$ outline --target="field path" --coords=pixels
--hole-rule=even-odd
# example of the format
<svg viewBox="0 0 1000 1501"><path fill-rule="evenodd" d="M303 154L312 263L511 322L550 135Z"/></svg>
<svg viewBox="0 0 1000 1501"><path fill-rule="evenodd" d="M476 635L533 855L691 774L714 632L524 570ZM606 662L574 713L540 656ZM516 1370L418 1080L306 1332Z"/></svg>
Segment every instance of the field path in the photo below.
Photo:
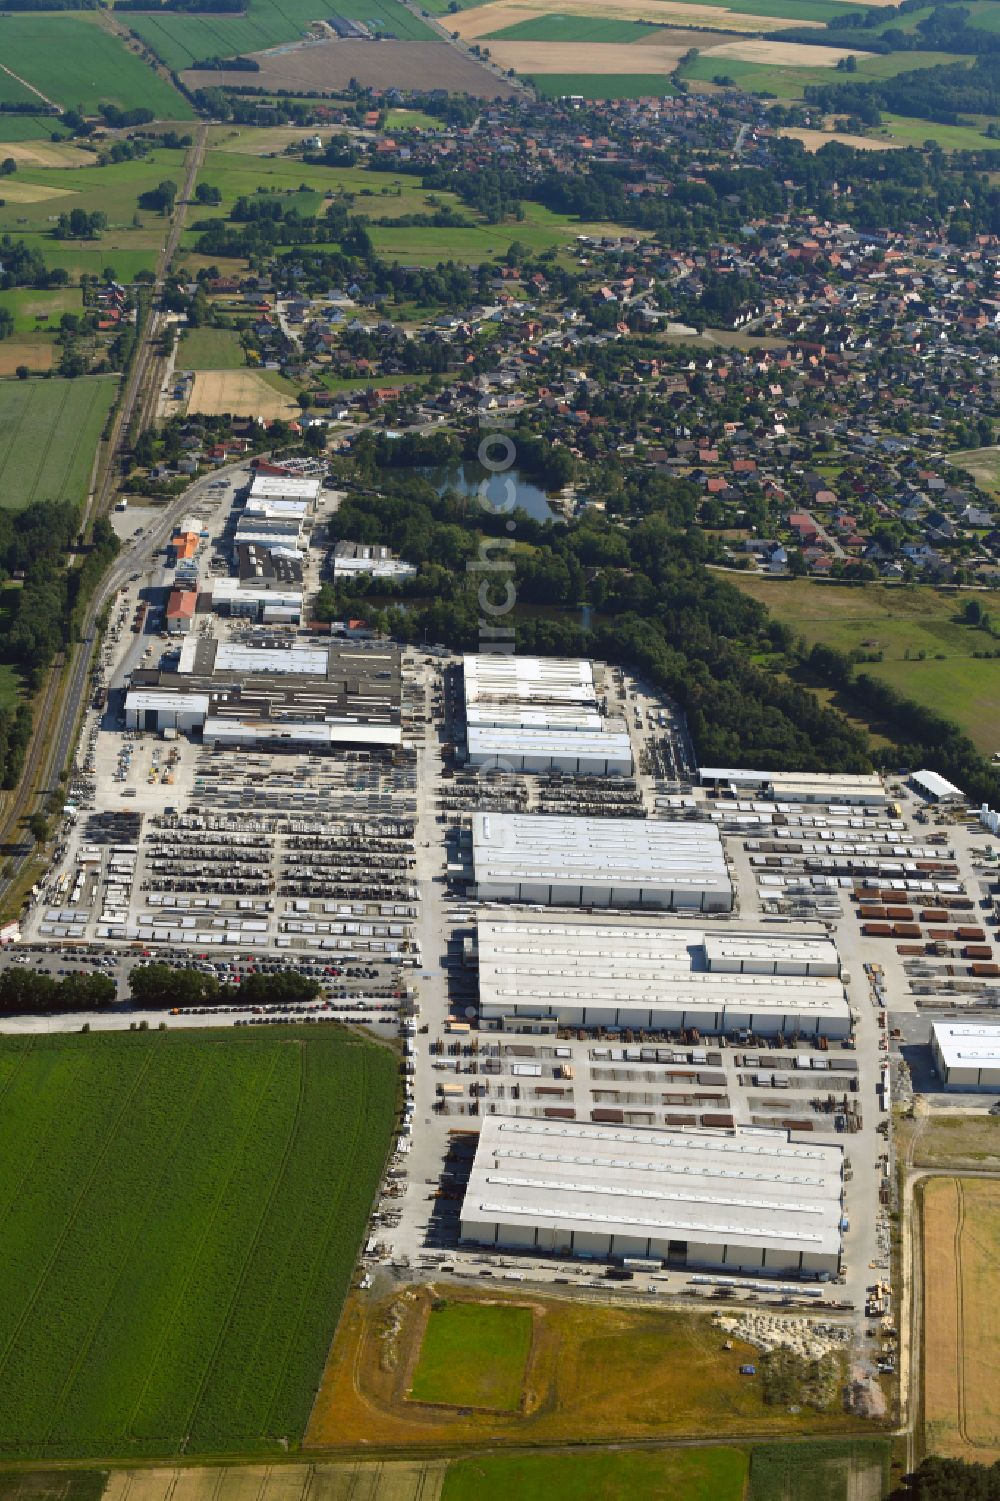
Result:
<svg viewBox="0 0 1000 1501"><path fill-rule="evenodd" d="M64 112L62 107L46 96L36 87L4 64L0 63L0 71L4 72L41 100L48 106L57 111L60 115Z"/></svg>

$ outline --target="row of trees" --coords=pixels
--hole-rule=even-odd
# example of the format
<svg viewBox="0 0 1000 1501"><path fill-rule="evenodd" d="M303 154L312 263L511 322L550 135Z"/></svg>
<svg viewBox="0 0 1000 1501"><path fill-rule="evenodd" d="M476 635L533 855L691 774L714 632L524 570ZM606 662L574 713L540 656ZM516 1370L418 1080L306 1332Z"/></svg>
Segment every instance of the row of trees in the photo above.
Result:
<svg viewBox="0 0 1000 1501"><path fill-rule="evenodd" d="M237 985L226 985L213 974L190 967L176 969L163 964L153 963L132 969L129 979L130 996L136 1005L148 1009L227 1005L280 1005L301 1003L316 998L322 989L318 980L295 971L245 974Z"/></svg>
<svg viewBox="0 0 1000 1501"><path fill-rule="evenodd" d="M101 1010L111 1005L116 997L116 986L112 980L101 974L72 973L60 978L15 966L0 970L0 1014L8 1015L33 1012L57 1013Z"/></svg>

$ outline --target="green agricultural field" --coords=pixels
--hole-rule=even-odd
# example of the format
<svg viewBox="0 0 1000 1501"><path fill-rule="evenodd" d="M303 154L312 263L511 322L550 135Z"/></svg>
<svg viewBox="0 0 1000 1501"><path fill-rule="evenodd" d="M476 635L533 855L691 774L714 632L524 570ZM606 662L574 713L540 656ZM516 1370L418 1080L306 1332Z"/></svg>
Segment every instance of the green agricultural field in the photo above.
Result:
<svg viewBox="0 0 1000 1501"><path fill-rule="evenodd" d="M431 40L435 35L427 24L401 4L399 0L339 0L335 8L314 0L250 0L245 16L214 15L204 16L166 13L161 16L129 13L128 24L170 68L178 72L212 56L226 57L258 51L301 39L311 22L334 14L359 20L399 39Z"/></svg>
<svg viewBox="0 0 1000 1501"><path fill-rule="evenodd" d="M300 1442L388 1148L396 1087L395 1057L391 1051L340 1027L5 1037L0 1042L0 1258L5 1292L0 1304L0 1456L45 1458L267 1452Z"/></svg>
<svg viewBox="0 0 1000 1501"><path fill-rule="evenodd" d="M187 100L86 12L56 13L8 13L0 16L0 57L8 68L49 100L69 109L81 105L85 112L95 112L100 102L111 102L123 108L149 107L162 119L190 119L194 114ZM6 83L0 85L0 99L8 97Z"/></svg>
<svg viewBox="0 0 1000 1501"><path fill-rule="evenodd" d="M657 27L633 21L596 16L592 17L554 13L518 22L490 34L487 40L589 42L594 43L633 43L656 33Z"/></svg>
<svg viewBox="0 0 1000 1501"><path fill-rule="evenodd" d="M118 389L118 377L83 377L73 380L31 380L0 383L0 505L8 509L19 509L35 500L83 501L87 494L97 443Z"/></svg>
<svg viewBox="0 0 1000 1501"><path fill-rule="evenodd" d="M682 76L687 80L711 82L717 77L726 77L746 92L771 94L782 100L801 100L805 86L842 82L845 77L832 66L826 67L767 64L702 54L681 68ZM917 51L882 55L874 54L858 55L856 73L849 76L856 81L894 76L899 73L959 61L954 54ZM931 132L926 122L909 122L923 131L921 139Z"/></svg>
<svg viewBox="0 0 1000 1501"><path fill-rule="evenodd" d="M440 1501L582 1501L637 1501L641 1498L663 1497L675 1501L744 1501L748 1457L741 1451L722 1447L657 1452L629 1451L523 1456L496 1455L453 1462L447 1470Z"/></svg>
<svg viewBox="0 0 1000 1501"><path fill-rule="evenodd" d="M100 1471L65 1471L26 1470L5 1472L0 1479L0 1496L3 1501L101 1501L108 1479L108 1473Z"/></svg>
<svg viewBox="0 0 1000 1501"><path fill-rule="evenodd" d="M452 1302L431 1309L409 1395L415 1401L509 1412L518 1410L523 1397L525 1371L532 1341L534 1316L531 1309L508 1304Z"/></svg>
<svg viewBox="0 0 1000 1501"><path fill-rule="evenodd" d="M184 334L177 347L176 368L196 371L238 369L243 368L246 363L242 346L236 331L206 327L192 329Z"/></svg>
<svg viewBox="0 0 1000 1501"><path fill-rule="evenodd" d="M936 711L958 724L985 755L991 756L1000 749L1000 660L951 659L886 663L867 665L864 670L895 687L899 692Z"/></svg>
<svg viewBox="0 0 1000 1501"><path fill-rule="evenodd" d="M17 288L0 292L0 308L6 308L13 313L15 333L46 331L58 328L61 316L65 313L81 314L82 308L82 291L77 287L64 287L45 291L38 291L28 288Z"/></svg>
<svg viewBox="0 0 1000 1501"><path fill-rule="evenodd" d="M538 74L529 79L541 98L556 98L566 95L579 95L588 100L620 99L673 96L674 91L666 75L654 74L606 74L602 75Z"/></svg>
<svg viewBox="0 0 1000 1501"><path fill-rule="evenodd" d="M0 142L20 142L34 140L49 140L53 133L59 134L59 120L53 116L0 113Z"/></svg>
<svg viewBox="0 0 1000 1501"><path fill-rule="evenodd" d="M883 1496L889 1485L890 1444L882 1439L863 1440L818 1441L795 1444L765 1444L754 1448L751 1456L749 1501L854 1501L855 1497Z"/></svg>

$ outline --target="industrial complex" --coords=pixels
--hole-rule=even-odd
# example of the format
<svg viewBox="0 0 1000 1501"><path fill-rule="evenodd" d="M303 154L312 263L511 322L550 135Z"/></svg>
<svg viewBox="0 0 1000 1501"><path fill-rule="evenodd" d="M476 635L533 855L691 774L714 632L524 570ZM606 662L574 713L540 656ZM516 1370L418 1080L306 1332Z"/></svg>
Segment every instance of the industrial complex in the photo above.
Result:
<svg viewBox="0 0 1000 1501"><path fill-rule="evenodd" d="M189 636L180 647L176 658L157 668L133 672L125 704L125 718L128 729L158 732L168 729L201 736L202 741L256 746L278 743L315 746L400 744L400 665L398 648L388 644L312 641L245 645Z"/></svg>

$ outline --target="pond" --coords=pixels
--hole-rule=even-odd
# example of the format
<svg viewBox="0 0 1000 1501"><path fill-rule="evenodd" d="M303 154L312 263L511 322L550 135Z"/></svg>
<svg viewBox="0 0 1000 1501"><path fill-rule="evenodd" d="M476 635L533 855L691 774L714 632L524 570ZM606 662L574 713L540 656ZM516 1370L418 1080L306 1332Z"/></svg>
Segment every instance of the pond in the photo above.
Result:
<svg viewBox="0 0 1000 1501"><path fill-rule="evenodd" d="M503 514L515 508L520 508L536 521L543 522L561 519L552 508L544 490L521 476L514 467L500 474L491 472L475 460L464 460L448 466L422 472L433 483L440 496L450 489L461 495L479 500L483 480L487 481L483 503ZM509 502L511 485L513 485L513 508Z"/></svg>

